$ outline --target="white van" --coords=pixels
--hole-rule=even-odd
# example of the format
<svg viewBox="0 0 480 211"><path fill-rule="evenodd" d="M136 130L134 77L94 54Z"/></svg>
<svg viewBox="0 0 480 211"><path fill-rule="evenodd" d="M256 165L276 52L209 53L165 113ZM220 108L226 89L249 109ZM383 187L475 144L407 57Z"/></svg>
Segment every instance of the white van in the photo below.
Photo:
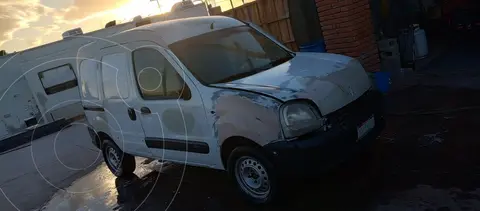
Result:
<svg viewBox="0 0 480 211"><path fill-rule="evenodd" d="M117 34L104 41L96 42L83 47L78 55L80 91L94 144L102 150L106 164L117 177L131 173L135 170L134 155L183 164L223 170L227 170L243 194L254 203L267 203L272 201L279 192L281 179L324 170L349 157L373 141L382 129L384 124L380 111L380 94L372 90L372 85L363 68L357 60L341 55L315 53L294 53L255 26L228 17L199 17L157 23L140 27Z"/></svg>

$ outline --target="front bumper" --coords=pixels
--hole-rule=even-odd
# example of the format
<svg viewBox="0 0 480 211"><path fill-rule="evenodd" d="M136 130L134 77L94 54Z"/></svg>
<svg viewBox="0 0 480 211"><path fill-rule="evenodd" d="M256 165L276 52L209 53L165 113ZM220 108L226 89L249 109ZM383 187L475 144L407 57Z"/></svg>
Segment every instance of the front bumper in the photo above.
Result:
<svg viewBox="0 0 480 211"><path fill-rule="evenodd" d="M370 91L356 101L341 109L327 116L331 122L332 128L325 132L316 132L300 137L296 140L275 142L264 146L269 153L281 175L288 176L308 175L314 173L319 173L324 172L347 160L372 145L374 141L384 128L385 122L382 113L382 103L381 95ZM360 139L358 139L357 128L372 116L375 116L375 127Z"/></svg>

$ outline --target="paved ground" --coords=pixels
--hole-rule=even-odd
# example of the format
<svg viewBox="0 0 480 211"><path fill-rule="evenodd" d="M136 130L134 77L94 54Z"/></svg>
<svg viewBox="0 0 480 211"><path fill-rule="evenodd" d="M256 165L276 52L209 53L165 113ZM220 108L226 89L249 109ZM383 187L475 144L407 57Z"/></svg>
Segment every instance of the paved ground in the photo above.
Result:
<svg viewBox="0 0 480 211"><path fill-rule="evenodd" d="M323 177L291 182L300 186L291 190L291 195L278 205L259 208L250 206L240 199L222 172L175 165L163 165L155 161L148 163L141 159L137 161L138 167L134 177L121 179L114 178L103 163L84 170L75 171L67 168L58 162L53 152L54 137L50 136L35 142L31 148L26 148L0 156L1 175L0 186L11 201L21 210L39 209L60 211L81 210L166 210L248 210L372 210L376 211L391 210L445 211L450 210L480 210L480 144L477 133L480 123L480 83L476 82L479 77L480 55L475 45L458 45L431 64L430 68L419 74L417 86L388 95L387 127L374 148L375 153L344 164ZM70 167L83 169L95 160L97 153L87 141L88 136L83 126L75 126L61 133L56 145L60 160ZM42 178L34 166L32 160L36 161L43 176L54 185L67 188L57 191ZM0 210L15 210L5 198L0 198Z"/></svg>
<svg viewBox="0 0 480 211"><path fill-rule="evenodd" d="M74 125L56 134L45 137L35 141L29 146L15 151L0 155L0 191L0 210L4 211L13 210L31 210L46 202L60 188L67 187L76 179L92 171L102 160L98 153L90 142L90 138L84 126L80 125Z"/></svg>

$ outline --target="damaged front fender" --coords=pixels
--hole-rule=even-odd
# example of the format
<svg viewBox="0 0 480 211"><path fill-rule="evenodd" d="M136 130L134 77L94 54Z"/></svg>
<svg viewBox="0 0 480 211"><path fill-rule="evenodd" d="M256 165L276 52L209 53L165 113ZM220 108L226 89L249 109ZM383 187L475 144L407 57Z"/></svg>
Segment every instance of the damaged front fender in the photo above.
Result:
<svg viewBox="0 0 480 211"><path fill-rule="evenodd" d="M213 109L211 110L215 111L214 124L215 133L220 141L220 147L225 140L231 137L243 137L253 141L262 146L274 141L283 139L283 135L279 119L279 109L282 103L275 99L266 96L251 92L239 90L219 90L212 94Z"/></svg>

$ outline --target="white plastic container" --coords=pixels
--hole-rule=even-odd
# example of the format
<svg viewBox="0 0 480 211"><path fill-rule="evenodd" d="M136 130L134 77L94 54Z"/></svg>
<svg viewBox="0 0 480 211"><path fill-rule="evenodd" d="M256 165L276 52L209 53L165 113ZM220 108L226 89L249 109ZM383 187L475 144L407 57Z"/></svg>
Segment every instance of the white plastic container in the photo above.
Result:
<svg viewBox="0 0 480 211"><path fill-rule="evenodd" d="M415 53L415 59L420 59L426 57L428 54L428 45L425 30L418 28L416 28L414 32L415 43L414 47Z"/></svg>

